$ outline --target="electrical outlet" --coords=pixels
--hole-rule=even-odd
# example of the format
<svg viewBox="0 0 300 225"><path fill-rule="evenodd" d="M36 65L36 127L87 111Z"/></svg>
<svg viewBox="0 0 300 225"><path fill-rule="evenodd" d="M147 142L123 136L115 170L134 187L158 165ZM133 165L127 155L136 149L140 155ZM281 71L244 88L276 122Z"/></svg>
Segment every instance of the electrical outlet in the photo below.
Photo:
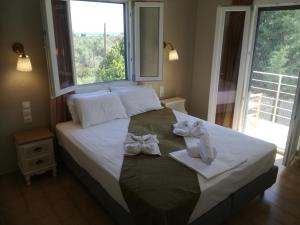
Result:
<svg viewBox="0 0 300 225"><path fill-rule="evenodd" d="M161 98L165 96L165 93L164 86L160 86L160 89L159 94Z"/></svg>

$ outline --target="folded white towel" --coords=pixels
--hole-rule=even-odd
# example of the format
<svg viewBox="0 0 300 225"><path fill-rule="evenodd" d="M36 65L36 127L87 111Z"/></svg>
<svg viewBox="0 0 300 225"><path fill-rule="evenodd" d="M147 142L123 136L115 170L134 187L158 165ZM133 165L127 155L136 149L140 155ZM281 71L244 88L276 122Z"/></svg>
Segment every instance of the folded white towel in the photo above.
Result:
<svg viewBox="0 0 300 225"><path fill-rule="evenodd" d="M225 172L235 168L239 166L247 161L247 158L242 156L243 155L238 155L233 152L221 151L219 151L217 156L215 160L209 165L203 162L201 159L197 158L193 158L188 155L186 150L180 150L182 151L178 151L170 153L169 152L170 157L181 163L194 170L205 178L207 179L211 179Z"/></svg>
<svg viewBox="0 0 300 225"><path fill-rule="evenodd" d="M137 155L141 153L151 155L161 155L158 144L159 144L159 142L156 135L147 134L147 135L142 136L138 136L131 133L128 133L127 138L124 144L125 151L125 155L130 156Z"/></svg>
<svg viewBox="0 0 300 225"><path fill-rule="evenodd" d="M204 125L202 121L198 120L200 121L197 121L192 124L191 124L187 121L180 121L173 125L174 126L173 133L180 136L189 137L200 137L203 133L202 129L204 129Z"/></svg>
<svg viewBox="0 0 300 225"><path fill-rule="evenodd" d="M201 158L202 161L207 164L211 164L214 159L216 158L217 152L215 148L211 145L210 140L210 136L208 132L204 129L203 130L203 134L200 136L199 141L195 142L187 142L187 151L188 155L194 158Z"/></svg>

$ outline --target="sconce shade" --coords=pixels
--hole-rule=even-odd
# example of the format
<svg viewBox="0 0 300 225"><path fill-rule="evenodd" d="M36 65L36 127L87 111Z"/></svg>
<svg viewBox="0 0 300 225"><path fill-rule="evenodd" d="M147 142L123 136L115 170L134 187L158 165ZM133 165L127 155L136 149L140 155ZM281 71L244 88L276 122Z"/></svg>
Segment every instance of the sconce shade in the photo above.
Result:
<svg viewBox="0 0 300 225"><path fill-rule="evenodd" d="M174 50L170 50L169 55L169 60L171 61L175 61L179 60L179 57L177 52L176 49L172 49Z"/></svg>
<svg viewBox="0 0 300 225"><path fill-rule="evenodd" d="M172 44L173 43L167 42L164 41L163 44L164 48L170 47L168 48L170 48L169 55L169 61L175 61L179 60L179 56L177 51Z"/></svg>
<svg viewBox="0 0 300 225"><path fill-rule="evenodd" d="M17 67L15 68L19 71L25 72L29 72L32 71L32 67L30 59L28 55L19 55L17 62Z"/></svg>

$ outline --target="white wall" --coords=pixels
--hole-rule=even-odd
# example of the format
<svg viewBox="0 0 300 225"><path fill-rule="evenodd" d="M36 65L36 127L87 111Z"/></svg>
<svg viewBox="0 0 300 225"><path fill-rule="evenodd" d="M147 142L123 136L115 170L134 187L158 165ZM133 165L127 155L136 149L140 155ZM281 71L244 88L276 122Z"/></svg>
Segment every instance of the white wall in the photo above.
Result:
<svg viewBox="0 0 300 225"><path fill-rule="evenodd" d="M1 36L0 41L0 130L0 174L12 171L17 169L16 153L13 138L13 133L20 130L30 129L34 127L46 127L50 125L49 104L49 89L44 49L43 48L43 36L39 0L28 0L24 1L16 0L1 0L0 9L0 32ZM23 43L26 51L31 58L33 71L27 73L16 71L17 54L12 51L12 43L17 41ZM33 121L31 124L24 124L21 108L21 101L31 101Z"/></svg>

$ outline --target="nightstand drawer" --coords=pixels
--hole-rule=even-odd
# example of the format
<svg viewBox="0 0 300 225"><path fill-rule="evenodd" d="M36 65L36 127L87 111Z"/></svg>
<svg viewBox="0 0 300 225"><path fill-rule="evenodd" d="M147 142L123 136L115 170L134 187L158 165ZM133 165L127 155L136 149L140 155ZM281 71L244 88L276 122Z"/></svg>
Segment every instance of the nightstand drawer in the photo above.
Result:
<svg viewBox="0 0 300 225"><path fill-rule="evenodd" d="M40 155L43 155L47 153L52 152L53 146L52 146L53 144L52 139L47 139L49 140L45 140L36 142L33 143L20 146L19 148L22 152L23 158L26 159L36 157Z"/></svg>
<svg viewBox="0 0 300 225"><path fill-rule="evenodd" d="M29 171L41 169L51 165L54 163L54 159L52 154L48 155L45 155L45 156L33 159L28 159L24 161L24 169L25 171Z"/></svg>

